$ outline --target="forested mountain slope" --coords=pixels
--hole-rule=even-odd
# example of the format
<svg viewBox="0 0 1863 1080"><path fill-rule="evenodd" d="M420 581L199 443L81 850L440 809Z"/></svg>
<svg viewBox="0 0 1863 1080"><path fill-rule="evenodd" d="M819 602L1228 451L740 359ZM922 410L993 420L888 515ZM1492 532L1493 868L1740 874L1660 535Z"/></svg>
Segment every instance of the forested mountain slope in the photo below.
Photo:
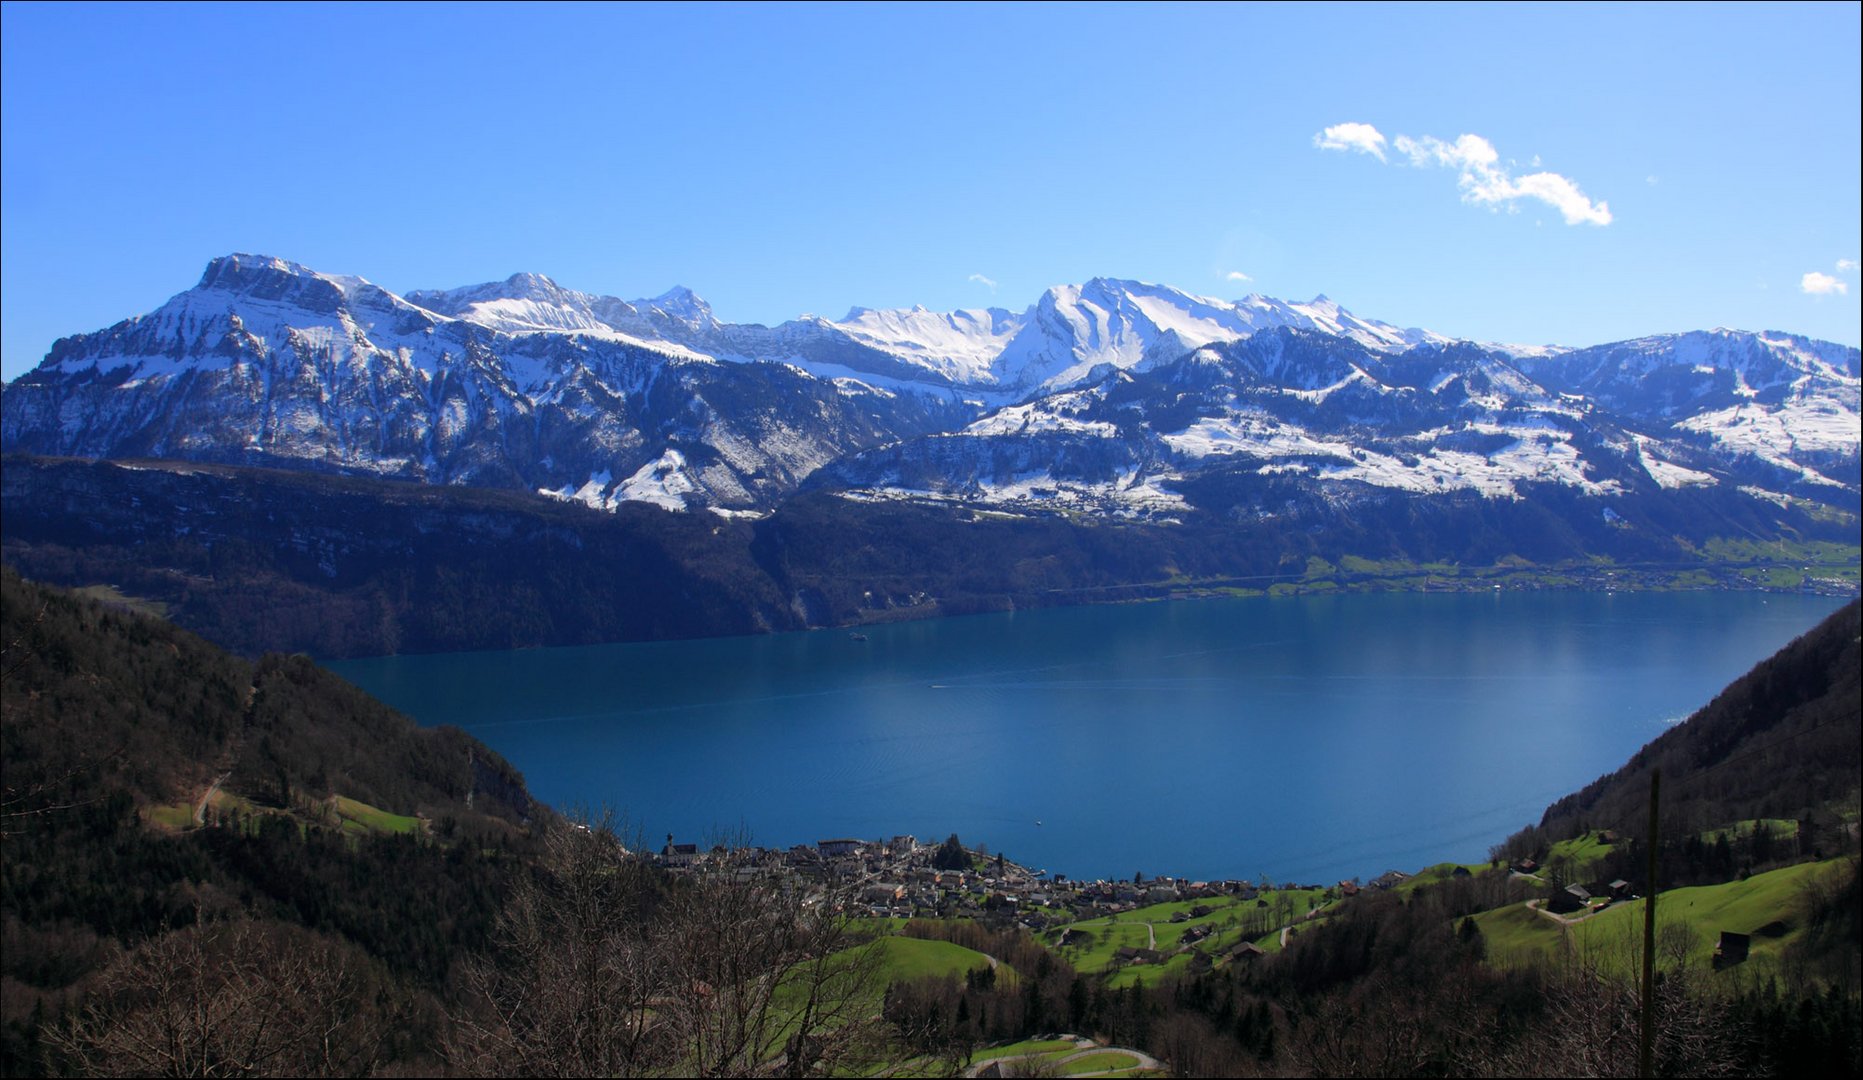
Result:
<svg viewBox="0 0 1863 1080"><path fill-rule="evenodd" d="M325 1069L363 1068L388 1045L413 1056L432 1021L430 1000L463 950L483 945L529 837L523 823L549 810L530 801L521 777L498 755L455 728L423 729L299 656L243 661L161 620L23 581L9 569L0 573L0 906L4 922L0 1071L12 1076L44 1068L41 1024L106 975L126 1005L157 989L134 980L161 974L171 995L187 980L296 1007L271 1021L310 1028L328 1020ZM295 1050L264 1070L286 1073L319 1067ZM164 958L156 971L127 955L147 945Z"/></svg>

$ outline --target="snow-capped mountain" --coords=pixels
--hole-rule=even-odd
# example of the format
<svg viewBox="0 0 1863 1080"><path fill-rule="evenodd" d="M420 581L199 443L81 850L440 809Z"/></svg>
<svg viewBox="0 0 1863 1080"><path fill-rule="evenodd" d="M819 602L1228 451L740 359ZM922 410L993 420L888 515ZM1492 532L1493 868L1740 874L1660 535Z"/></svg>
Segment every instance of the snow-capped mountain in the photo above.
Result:
<svg viewBox="0 0 1863 1080"><path fill-rule="evenodd" d="M537 277L519 276L496 290L424 295L431 304L482 314L482 323L403 300L359 278L324 275L284 260L237 255L213 260L198 285L150 314L58 342L41 366L5 389L3 433L7 450L91 457L163 457L370 472L443 483L542 490L604 506L629 499L740 511L770 506L823 464L865 446L969 417L965 406L928 394L900 395L848 380L830 382L784 364L728 364L658 341L650 345L588 319L584 299Z"/></svg>
<svg viewBox="0 0 1863 1080"><path fill-rule="evenodd" d="M997 356L988 373L991 383L1021 389L1057 389L1082 381L1101 368L1136 371L1174 360L1202 346L1243 339L1268 328L1288 326L1319 331L1378 350L1399 350L1425 342L1447 342L1447 338L1419 330L1401 330L1386 324L1357 318L1323 296L1307 304L1292 304L1254 295L1233 303L1189 294L1165 286L1098 278L1081 285L1050 288L1024 317L1022 327Z"/></svg>
<svg viewBox="0 0 1863 1080"><path fill-rule="evenodd" d="M1549 387L1594 402L1598 407L1633 419L1642 429L1706 444L1724 458L1749 456L1813 484L1842 484L1846 468L1854 473L1859 437L1859 353L1856 349L1777 332L1757 334L1717 329L1595 346L1554 357L1522 357L1521 368Z"/></svg>
<svg viewBox="0 0 1863 1080"><path fill-rule="evenodd" d="M279 259L237 254L212 261L198 284L149 314L57 342L40 367L5 388L0 435L8 451L95 457L163 457L369 472L433 482L527 489L610 508L627 501L729 512L768 511L805 484L860 499L909 499L1169 517L1193 512L1265 516L1290 483L1333 500L1393 495L1522 498L1551 487L1599 499L1713 489L1774 502L1801 497L1855 511L1859 493L1859 351L1787 335L1713 330L1569 350L1482 346L1355 316L1332 301L1214 300L1160 285L1106 278L1050 289L1024 311L852 310L840 321L807 316L774 327L724 323L689 289L633 301L578 292L534 273L465 288L392 294L360 278L324 274Z"/></svg>
<svg viewBox="0 0 1863 1080"><path fill-rule="evenodd" d="M518 273L505 281L446 291L412 291L409 303L503 333L565 332L591 334L671 352L687 352L735 361L782 360L825 375L868 374L906 381L1018 394L1080 382L1101 365L1136 371L1205 345L1242 339L1263 329L1286 325L1347 338L1375 350L1392 351L1451 340L1441 335L1359 318L1323 296L1303 305L1255 295L1231 303L1144 282L1097 278L1079 286L1054 286L1020 315L1001 308L933 312L921 307L885 310L854 307L841 321L808 315L773 328L718 323L705 301L681 287L650 300L627 301L566 290L542 275Z"/></svg>
<svg viewBox="0 0 1863 1080"><path fill-rule="evenodd" d="M860 498L929 500L1164 518L1192 510L1268 517L1290 480L1334 499L1386 493L1519 499L1546 485L1603 498L1717 487L1776 502L1798 497L1854 509L1859 491L1857 350L1758 335L1734 335L1709 354L1694 334L1636 342L1635 354L1661 371L1684 365L1703 386L1739 383L1744 370L1770 388L1750 394L1703 392L1682 408L1676 388L1617 378L1607 403L1582 392L1610 369L1609 347L1534 361L1544 379L1530 377L1524 359L1466 343L1419 345L1401 353L1374 351L1351 339L1284 326L1195 351L1145 371L1103 370L1101 380L995 410L962 429L876 447L835 463L810 481Z"/></svg>

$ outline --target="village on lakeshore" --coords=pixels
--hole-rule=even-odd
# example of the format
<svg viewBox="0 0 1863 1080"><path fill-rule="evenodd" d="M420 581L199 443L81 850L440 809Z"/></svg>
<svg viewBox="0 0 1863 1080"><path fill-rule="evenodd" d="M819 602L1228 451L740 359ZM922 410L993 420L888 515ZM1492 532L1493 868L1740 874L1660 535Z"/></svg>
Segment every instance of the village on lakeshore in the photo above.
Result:
<svg viewBox="0 0 1863 1080"><path fill-rule="evenodd" d="M1080 880L1019 864L981 846L966 849L952 839L932 844L909 834L874 840L831 838L782 850L675 842L670 834L653 861L672 874L725 870L746 878L768 873L787 874L822 902L832 895L852 917L879 919L988 918L1011 922L1066 949L1088 935L1060 929L1087 920L1111 918L1160 905L1179 905L1160 917L1171 923L1197 923L1171 935L1172 949L1125 947L1114 958L1122 965L1162 964L1179 953L1206 959L1221 929L1238 929L1243 936L1216 954L1229 959L1263 952L1250 939L1320 915L1329 904L1370 891L1389 891L1412 876L1393 869L1366 883L1345 879L1330 886L1235 879L1202 880L1135 873L1133 880ZM1471 876L1466 865L1445 871L1456 877ZM1222 924L1208 917L1220 913L1228 917ZM1158 934L1151 933L1147 944L1158 945ZM1248 917L1237 918L1243 904Z"/></svg>

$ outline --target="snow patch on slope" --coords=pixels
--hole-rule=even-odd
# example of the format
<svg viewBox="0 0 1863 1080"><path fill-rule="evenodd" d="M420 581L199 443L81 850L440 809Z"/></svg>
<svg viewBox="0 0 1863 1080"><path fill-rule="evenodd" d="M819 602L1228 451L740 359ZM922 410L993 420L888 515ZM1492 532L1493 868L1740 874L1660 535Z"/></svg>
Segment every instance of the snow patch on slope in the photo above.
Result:
<svg viewBox="0 0 1863 1080"><path fill-rule="evenodd" d="M1175 452L1190 459L1238 455L1264 460L1257 470L1262 475L1297 472L1328 479L1357 481L1381 487L1421 493L1473 490L1487 497L1517 498L1520 483L1551 483L1572 486L1591 494L1614 494L1623 490L1615 480L1595 481L1588 474L1585 462L1564 431L1549 424L1530 422L1508 425L1471 424L1462 431L1509 440L1492 452L1478 453L1449 446L1428 445L1428 438L1407 440L1419 444L1415 453L1397 454L1315 434L1262 413L1247 413L1202 419L1178 433L1162 434L1161 439Z"/></svg>
<svg viewBox="0 0 1863 1080"><path fill-rule="evenodd" d="M1640 465L1661 487L1673 489L1691 486L1713 486L1719 481L1712 475L1680 466L1657 457L1652 451L1652 446L1657 445L1655 440L1643 435L1633 435Z"/></svg>
<svg viewBox="0 0 1863 1080"><path fill-rule="evenodd" d="M858 342L918 364L953 382L968 383L986 380L992 362L1022 326L1023 318L1002 309L962 309L948 313L933 312L917 305L909 309L878 310L855 307L839 322L827 322Z"/></svg>

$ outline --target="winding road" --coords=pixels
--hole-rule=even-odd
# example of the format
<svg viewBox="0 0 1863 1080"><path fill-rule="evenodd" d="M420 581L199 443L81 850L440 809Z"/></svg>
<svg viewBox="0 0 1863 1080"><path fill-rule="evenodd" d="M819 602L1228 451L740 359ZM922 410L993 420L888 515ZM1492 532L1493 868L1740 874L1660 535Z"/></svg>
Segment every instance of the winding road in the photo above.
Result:
<svg viewBox="0 0 1863 1080"><path fill-rule="evenodd" d="M1133 1069L1168 1071L1165 1063L1141 1051L1125 1047L1101 1046L1084 1037L1070 1034L1056 1037L1072 1040L1076 1048L1073 1052L1060 1056L1017 1054L991 1056L988 1050L983 1051L962 1074L966 1077L975 1077L993 1063L1015 1061L1025 1057L1038 1057L1043 1063L1063 1067L1068 1063L1099 1053L1117 1053L1130 1056L1135 1062L1106 1070L1068 1074L1086 1077L1124 1073Z"/></svg>

